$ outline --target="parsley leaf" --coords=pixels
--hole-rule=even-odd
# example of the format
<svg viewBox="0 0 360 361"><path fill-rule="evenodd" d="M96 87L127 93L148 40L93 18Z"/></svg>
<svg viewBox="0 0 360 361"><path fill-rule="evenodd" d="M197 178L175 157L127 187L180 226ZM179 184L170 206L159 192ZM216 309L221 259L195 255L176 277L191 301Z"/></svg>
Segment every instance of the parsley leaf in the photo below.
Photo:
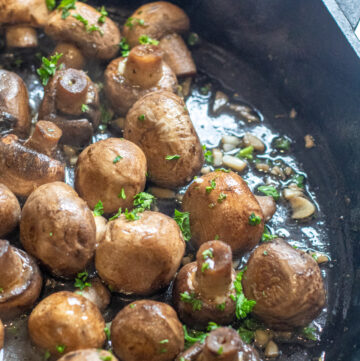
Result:
<svg viewBox="0 0 360 361"><path fill-rule="evenodd" d="M82 272L77 274L77 278L75 280L74 286L82 291L83 289L87 287L91 287L91 283L89 282L87 282L88 276L88 272L86 271Z"/></svg>
<svg viewBox="0 0 360 361"><path fill-rule="evenodd" d="M207 186L206 189L206 193L209 193L216 188L216 184L215 179L213 179L209 182L210 184L210 186Z"/></svg>
<svg viewBox="0 0 360 361"><path fill-rule="evenodd" d="M51 11L55 9L56 5L56 1L54 0L46 0L46 5L49 11Z"/></svg>
<svg viewBox="0 0 360 361"><path fill-rule="evenodd" d="M261 218L258 216L254 214L256 213L251 213L251 215L249 217L249 224L252 226L256 226L261 223Z"/></svg>
<svg viewBox="0 0 360 361"><path fill-rule="evenodd" d="M143 121L144 121L146 117L144 116L146 115L142 114L138 116L138 120Z"/></svg>
<svg viewBox="0 0 360 361"><path fill-rule="evenodd" d="M66 346L64 345L58 345L57 344L56 349L58 352L59 353L61 354L64 353L64 352L66 348Z"/></svg>
<svg viewBox="0 0 360 361"><path fill-rule="evenodd" d="M82 104L81 109L82 112L86 112L89 111L89 106L85 104Z"/></svg>
<svg viewBox="0 0 360 361"><path fill-rule="evenodd" d="M261 242L267 242L272 240L278 237L279 236L275 235L271 234L271 233L267 226L265 225L264 227L264 231L262 235Z"/></svg>
<svg viewBox="0 0 360 361"><path fill-rule="evenodd" d="M58 10L62 10L62 19L66 19L70 14L69 10L74 9L76 9L75 2L76 4L76 0L62 0L57 8Z"/></svg>
<svg viewBox="0 0 360 361"><path fill-rule="evenodd" d="M164 158L167 160L172 160L176 159L175 160L180 158L180 155L168 155Z"/></svg>
<svg viewBox="0 0 360 361"><path fill-rule="evenodd" d="M138 40L140 44L144 44L157 45L159 44L159 41L155 39L153 39L146 35L141 35Z"/></svg>
<svg viewBox="0 0 360 361"><path fill-rule="evenodd" d="M134 206L136 206L140 213L146 210L147 209L149 210L153 201L155 200L155 198L152 194L144 192L140 192L134 196L134 203L133 201Z"/></svg>
<svg viewBox="0 0 360 361"><path fill-rule="evenodd" d="M50 351L48 350L46 350L44 356L44 360L46 360L50 359L51 355Z"/></svg>
<svg viewBox="0 0 360 361"><path fill-rule="evenodd" d="M247 148L241 149L237 155L238 158L244 158L249 160L253 160L253 153L254 149L253 146L248 146Z"/></svg>
<svg viewBox="0 0 360 361"><path fill-rule="evenodd" d="M214 157L211 150L207 150L205 145L203 145L202 148L203 148L205 161L210 164L213 164L214 160Z"/></svg>
<svg viewBox="0 0 360 361"><path fill-rule="evenodd" d="M194 330L188 330L186 326L184 325L183 325L185 344L185 348L188 348L193 345L193 344L198 342L203 343L208 335L208 332L210 332L220 327L219 325L218 325L214 322L209 322L207 328L207 332L200 331Z"/></svg>
<svg viewBox="0 0 360 361"><path fill-rule="evenodd" d="M103 204L101 200L100 199L96 205L95 205L93 213L96 216L102 216L104 212Z"/></svg>
<svg viewBox="0 0 360 361"><path fill-rule="evenodd" d="M130 30L132 30L135 25L145 26L143 25L145 24L143 19L139 19L131 17L129 17L126 22L125 25L125 26L129 27ZM157 45L156 43L155 45Z"/></svg>
<svg viewBox="0 0 360 361"><path fill-rule="evenodd" d="M114 164L115 164L121 160L122 158L123 160L123 157L119 155L118 155L114 158L113 163Z"/></svg>
<svg viewBox="0 0 360 361"><path fill-rule="evenodd" d="M57 66L57 64L59 60L62 56L64 54L60 53L61 54L57 53L56 54L50 57L50 59L46 58L47 57L42 57L42 63L41 67L37 69L37 74L39 75L42 82L43 86L46 86L51 76L53 76L58 69L60 69L61 68Z"/></svg>
<svg viewBox="0 0 360 361"><path fill-rule="evenodd" d="M196 33L193 32L189 34L188 39L187 41L189 46L194 46L199 43L199 35Z"/></svg>
<svg viewBox="0 0 360 361"><path fill-rule="evenodd" d="M183 237L185 241L189 241L191 238L190 220L189 219L190 213L188 212L182 212L176 209L175 208L174 215L174 219L180 228L181 231L183 235Z"/></svg>
<svg viewBox="0 0 360 361"><path fill-rule="evenodd" d="M295 183L299 188L304 188L304 181L305 177L302 175L297 174L292 177L291 183Z"/></svg>
<svg viewBox="0 0 360 361"><path fill-rule="evenodd" d="M106 10L105 6L102 6L99 12L100 12L101 15L98 19L98 23L100 24L104 24L106 20L107 15L108 17L108 12Z"/></svg>
<svg viewBox="0 0 360 361"><path fill-rule="evenodd" d="M265 186L259 186L257 190L268 196L272 196L275 201L277 201L280 197L280 196L275 187L271 186L267 186L263 185Z"/></svg>
<svg viewBox="0 0 360 361"><path fill-rule="evenodd" d="M98 26L94 25L89 25L89 22L84 17L79 14L75 14L71 16L73 17L79 21L84 25L86 32L90 33L96 31L98 31L99 32L101 36L103 36L103 32L102 31Z"/></svg>
<svg viewBox="0 0 360 361"><path fill-rule="evenodd" d="M222 203L227 197L227 195L223 193L220 193L220 194L217 201L219 202L217 203Z"/></svg>
<svg viewBox="0 0 360 361"><path fill-rule="evenodd" d="M194 293L189 294L189 292L188 291L184 291L186 292L180 294L180 300L183 302L192 304L192 307L193 311L201 310L202 308L202 301L196 298Z"/></svg>
<svg viewBox="0 0 360 361"><path fill-rule="evenodd" d="M109 221L115 220L115 219L119 218L122 212L122 210L123 209L119 208L117 213L115 215L110 218L109 217Z"/></svg>
<svg viewBox="0 0 360 361"><path fill-rule="evenodd" d="M274 147L279 150L282 151L286 151L290 149L291 141L288 139L284 137L279 137L274 140Z"/></svg>
<svg viewBox="0 0 360 361"><path fill-rule="evenodd" d="M120 198L124 200L126 199L126 196L124 188L122 188L120 193L118 194L118 198Z"/></svg>
<svg viewBox="0 0 360 361"><path fill-rule="evenodd" d="M130 50L130 45L128 43L126 38L124 37L123 37L120 42L119 45L121 51L122 57L128 57Z"/></svg>
<svg viewBox="0 0 360 361"><path fill-rule="evenodd" d="M315 335L316 329L313 327L304 327L302 331L303 336L308 339L313 341L317 341L316 333Z"/></svg>

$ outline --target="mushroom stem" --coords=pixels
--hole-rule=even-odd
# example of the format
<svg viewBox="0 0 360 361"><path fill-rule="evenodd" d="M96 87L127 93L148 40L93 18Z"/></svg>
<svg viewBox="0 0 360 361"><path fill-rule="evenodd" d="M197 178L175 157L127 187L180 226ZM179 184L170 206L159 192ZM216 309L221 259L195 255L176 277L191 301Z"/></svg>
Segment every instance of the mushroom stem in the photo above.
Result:
<svg viewBox="0 0 360 361"><path fill-rule="evenodd" d="M32 27L24 25L13 25L6 28L6 43L8 47L17 48L25 48L36 47L38 46L38 42L36 30Z"/></svg>
<svg viewBox="0 0 360 361"><path fill-rule="evenodd" d="M240 344L239 336L235 330L229 328L221 327L211 332L205 341L205 345L203 350L202 355L201 361L214 361L218 360L227 361L239 361L238 353L241 345Z"/></svg>
<svg viewBox="0 0 360 361"><path fill-rule="evenodd" d="M15 253L13 249L10 245L8 241L4 240L0 240L0 270L1 268L0 277L0 288L6 289L12 285L17 282L17 280L21 277L22 269L22 262L19 256Z"/></svg>
<svg viewBox="0 0 360 361"><path fill-rule="evenodd" d="M24 145L29 148L33 149L43 154L50 156L53 154L62 135L61 129L51 122L47 121L38 121L36 124L35 129L33 133L30 138L26 141Z"/></svg>
<svg viewBox="0 0 360 361"><path fill-rule="evenodd" d="M130 52L126 63L124 75L131 83L147 88L151 87L158 83L162 76L162 57L163 53L158 46L150 45L140 45L133 48Z"/></svg>
<svg viewBox="0 0 360 361"><path fill-rule="evenodd" d="M57 81L56 105L57 109L66 114L73 115L80 115L82 112L82 105L86 103L87 89L88 91L89 83L87 77L85 73L79 70L73 69L68 69L63 72L62 77Z"/></svg>
<svg viewBox="0 0 360 361"><path fill-rule="evenodd" d="M217 296L222 296L228 292L232 279L232 254L230 246L220 241L210 241L202 245L197 252L197 269L195 277L198 284L198 290L205 298L213 299Z"/></svg>

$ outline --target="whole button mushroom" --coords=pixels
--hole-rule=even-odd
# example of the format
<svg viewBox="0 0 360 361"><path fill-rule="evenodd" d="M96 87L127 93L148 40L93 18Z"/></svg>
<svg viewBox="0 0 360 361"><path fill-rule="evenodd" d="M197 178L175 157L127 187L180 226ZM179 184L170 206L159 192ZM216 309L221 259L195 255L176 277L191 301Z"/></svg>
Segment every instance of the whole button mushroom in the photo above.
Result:
<svg viewBox="0 0 360 361"><path fill-rule="evenodd" d="M18 224L20 220L21 210L20 205L16 197L10 190L10 189L3 184L0 183L0 237L1 237L11 232Z"/></svg>
<svg viewBox="0 0 360 361"><path fill-rule="evenodd" d="M167 304L150 300L141 300L132 303L123 308L117 315L112 323L111 330L111 339L114 351L122 361L171 361L181 352L184 346L184 335L182 325L178 319L175 310Z"/></svg>
<svg viewBox="0 0 360 361"><path fill-rule="evenodd" d="M79 350L71 352L68 353L59 359L58 361L118 361L118 360L113 354L108 351L97 349L86 349L84 350Z"/></svg>
<svg viewBox="0 0 360 361"><path fill-rule="evenodd" d="M85 63L85 59L83 55L78 47L71 43L64 42L60 42L56 47L53 52L54 56L57 52L57 54L62 54L57 64L60 66L62 63L64 67L68 68L79 69L79 70L83 68Z"/></svg>
<svg viewBox="0 0 360 361"><path fill-rule="evenodd" d="M102 14L89 5L77 1L73 9L68 10L67 17L63 15L62 11L56 10L51 13L45 27L45 33L55 40L72 43L80 49L86 57L95 58L106 60L113 58L119 50L119 45L121 38L120 32L115 23L109 17L102 18ZM102 23L101 17L104 21Z"/></svg>
<svg viewBox="0 0 360 361"><path fill-rule="evenodd" d="M109 222L104 237L96 251L95 263L99 276L116 291L127 294L148 295L168 285L174 276L179 266L185 250L185 244L180 229L173 219L161 213L148 211L139 214L139 219L132 221L127 220L124 214L115 220Z"/></svg>
<svg viewBox="0 0 360 361"><path fill-rule="evenodd" d="M165 91L159 91L147 94L138 100L129 111L126 117L124 132L124 137L138 145L145 153L147 160L149 176L150 180L160 186L170 188L175 188L183 185L190 181L200 170L204 160L202 148L197 134L192 123L184 102L180 97L172 93Z"/></svg>
<svg viewBox="0 0 360 361"><path fill-rule="evenodd" d="M21 143L16 135L10 134L0 139L0 182L6 185L12 192L18 196L27 196L35 189L43 184L63 180L65 173L65 167L63 163L53 158L57 145L62 133L60 129L53 123L44 121L37 122L33 135L24 143Z"/></svg>
<svg viewBox="0 0 360 361"><path fill-rule="evenodd" d="M33 310L30 315L28 322L28 329L30 338L34 344L41 348L49 350L51 354L59 356L59 351L66 352L90 348L101 348L105 342L106 336L104 330L105 326L105 322L98 308L91 302L85 298L72 292L63 291L54 293L42 300Z"/></svg>
<svg viewBox="0 0 360 361"><path fill-rule="evenodd" d="M105 213L112 213L117 212L120 207L125 211L125 207L129 209L133 207L134 196L145 188L147 164L145 156L142 150L135 144L126 140L118 138L109 138L95 143L84 149L80 155L77 162L75 174L75 188L79 194L88 204L92 210L101 199Z"/></svg>
<svg viewBox="0 0 360 361"><path fill-rule="evenodd" d="M100 109L98 89L85 72L75 69L66 69L64 70L58 70L50 80L45 88L45 94L39 110L39 118L54 122L63 132L61 142L66 144L83 145L89 142L93 134L93 131L98 127L100 120Z"/></svg>
<svg viewBox="0 0 360 361"><path fill-rule="evenodd" d="M102 282L99 278L94 278L90 280L89 279L91 286L86 287L81 291L77 291L78 294L80 294L92 302L98 307L100 311L104 311L110 303L111 295L110 296L110 291L108 289Z"/></svg>
<svg viewBox="0 0 360 361"><path fill-rule="evenodd" d="M247 298L255 300L256 304L253 309L253 314L271 328L281 330L292 330L293 328L306 326L319 314L325 303L325 292L320 270L316 261L309 255L302 251L295 249L281 239L277 239L271 242L260 245L252 254L247 263L247 267L242 280L244 294Z"/></svg>
<svg viewBox="0 0 360 361"><path fill-rule="evenodd" d="M0 0L0 24L5 25L6 37L6 42L8 47L16 47L21 48L36 47L38 44L37 36L35 28L43 27L47 20L49 14L45 0Z"/></svg>
<svg viewBox="0 0 360 361"><path fill-rule="evenodd" d="M245 361L260 361L260 358L256 350L242 341L237 332L231 328L220 327L210 332L204 343L197 343L187 350L179 354L175 361L180 361L184 360L189 361Z"/></svg>
<svg viewBox="0 0 360 361"><path fill-rule="evenodd" d="M105 89L106 95L115 111L121 115L125 115L134 103L140 98L147 93L158 90L166 90L175 92L177 88L177 79L174 73L162 59L163 53L160 48L154 45L138 45L131 50L128 57L123 57L113 60L108 66L105 72Z"/></svg>
<svg viewBox="0 0 360 361"><path fill-rule="evenodd" d="M92 258L94 254L96 242L96 231L95 222L92 214L85 201L83 201L71 187L64 183L60 182L53 182L42 186L36 189L28 198L22 210L22 214L20 226L20 235L21 243L28 252L39 260L56 275L66 277L71 277L84 270L86 266Z"/></svg>
<svg viewBox="0 0 360 361"><path fill-rule="evenodd" d="M31 123L28 92L24 81L16 74L6 70L0 69L0 130L2 134L10 131L23 138L27 136L30 130Z"/></svg>
<svg viewBox="0 0 360 361"><path fill-rule="evenodd" d="M8 319L16 317L31 307L39 296L42 285L42 278L38 267L34 260L23 251L14 247L10 246L9 242L4 240L0 240L0 299L0 319Z"/></svg>
<svg viewBox="0 0 360 361"><path fill-rule="evenodd" d="M186 265L181 269L176 278L173 290L173 302L180 318L187 324L197 327L205 327L211 321L221 324L227 324L231 323L235 315L235 303L230 297L232 294L235 298L235 290L233 286L233 282L235 278L235 272L232 267L232 254L230 246L220 241L210 241L203 244L197 252L197 262L190 263Z"/></svg>
<svg viewBox="0 0 360 361"><path fill-rule="evenodd" d="M182 207L184 211L190 212L190 224L192 235L192 240L198 247L202 244L210 239L218 238L229 244L236 255L245 253L255 247L260 240L264 227L264 218L261 207L243 179L237 173L220 171L218 172L212 172L197 179L191 184L184 195Z"/></svg>

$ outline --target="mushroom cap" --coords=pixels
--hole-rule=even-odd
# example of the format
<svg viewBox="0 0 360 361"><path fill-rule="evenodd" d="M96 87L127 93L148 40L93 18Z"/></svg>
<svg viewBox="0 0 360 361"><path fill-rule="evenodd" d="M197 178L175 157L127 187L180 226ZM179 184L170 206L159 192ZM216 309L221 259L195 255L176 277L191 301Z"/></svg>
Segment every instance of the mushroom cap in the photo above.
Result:
<svg viewBox="0 0 360 361"><path fill-rule="evenodd" d="M185 250L185 244L180 229L173 219L159 212L146 211L139 214L140 219L133 221L128 221L124 215L108 223L105 235L96 251L95 265L100 277L115 290L122 293L144 295L150 294L168 285L178 269Z"/></svg>
<svg viewBox="0 0 360 361"><path fill-rule="evenodd" d="M0 0L0 24L25 24L30 25L34 27L43 27L48 19L49 13L46 4L45 0Z"/></svg>
<svg viewBox="0 0 360 361"><path fill-rule="evenodd" d="M20 220L21 210L19 202L14 194L10 190L8 187L0 183L0 237L1 237L12 231L18 224Z"/></svg>
<svg viewBox="0 0 360 361"><path fill-rule="evenodd" d="M87 349L83 350L78 350L70 352L66 354L57 361L105 361L103 360L112 361L118 361L118 360L113 354L108 351L99 349Z"/></svg>
<svg viewBox="0 0 360 361"><path fill-rule="evenodd" d="M184 335L182 325L178 319L175 310L170 306L164 303L150 300L138 300L123 308L117 315L112 323L111 330L111 339L115 353L124 361L172 361L180 351L181 352L184 346Z"/></svg>
<svg viewBox="0 0 360 361"><path fill-rule="evenodd" d="M80 48L84 55L105 60L113 58L119 50L119 45L121 38L120 32L117 26L108 16L103 24L98 23L98 20L101 15L96 9L86 4L76 1L76 8L69 11L70 15L63 19L61 11L53 11L49 17L45 29L45 33L49 36L58 41L73 43ZM98 27L100 31L87 31L83 23L72 16L79 15L88 21L89 26L93 25Z"/></svg>
<svg viewBox="0 0 360 361"><path fill-rule="evenodd" d="M54 293L44 299L35 307L30 315L28 322L29 335L31 339L37 346L48 350L55 355L59 355L56 347L60 345L65 347L65 351L70 351L88 348L101 348L105 342L106 336L104 332L105 322L98 308L91 302L80 295L71 292L64 291Z"/></svg>
<svg viewBox="0 0 360 361"><path fill-rule="evenodd" d="M325 291L320 269L316 261L309 255L304 252L295 249L281 239L277 239L272 242L261 244L252 254L247 263L247 267L242 280L243 290L246 298L257 301L252 312L269 327L281 330L290 330L296 327L303 327L309 324L320 312L325 302Z"/></svg>
<svg viewBox="0 0 360 361"><path fill-rule="evenodd" d="M131 16L133 20L131 25L124 25L123 32L131 47L132 47L138 44L140 35L146 35L154 39L161 39L164 35L172 33L182 33L188 31L190 26L189 18L183 10L177 6L169 2L161 1L156 2L152 2L145 4L137 9ZM144 25L140 24L143 19Z"/></svg>
<svg viewBox="0 0 360 361"><path fill-rule="evenodd" d="M2 322L0 318L0 351L3 348L4 344L4 327Z"/></svg>
<svg viewBox="0 0 360 361"><path fill-rule="evenodd" d="M92 213L86 204L69 185L61 182L53 182L42 186L35 190L28 198L22 210L22 217L20 225L20 236L22 244L29 253L38 259L49 268L51 272L59 276L70 277L84 270L86 266L93 257L96 243L96 228L94 219Z"/></svg>

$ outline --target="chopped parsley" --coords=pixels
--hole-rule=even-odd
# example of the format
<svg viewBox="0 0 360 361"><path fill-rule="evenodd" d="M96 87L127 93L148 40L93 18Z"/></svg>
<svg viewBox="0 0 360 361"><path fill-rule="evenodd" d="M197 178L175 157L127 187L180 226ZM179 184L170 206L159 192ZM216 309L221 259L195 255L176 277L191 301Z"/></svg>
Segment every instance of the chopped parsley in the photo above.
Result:
<svg viewBox="0 0 360 361"><path fill-rule="evenodd" d="M220 172L229 173L230 171L230 170L223 168L219 168L214 171L216 172Z"/></svg>
<svg viewBox="0 0 360 361"><path fill-rule="evenodd" d="M48 350L46 350L44 354L44 360L46 360L50 359L51 355L50 351Z"/></svg>
<svg viewBox="0 0 360 361"><path fill-rule="evenodd" d="M217 349L217 354L220 355L223 353L223 346L220 346L218 350Z"/></svg>
<svg viewBox="0 0 360 361"><path fill-rule="evenodd" d="M100 17L98 19L98 23L100 24L104 24L106 20L107 15L108 17L108 12L106 10L105 6L102 6L100 10L99 9Z"/></svg>
<svg viewBox="0 0 360 361"><path fill-rule="evenodd" d="M1 286L0 288L0 293L4 292L3 291L3 288Z"/></svg>
<svg viewBox="0 0 360 361"><path fill-rule="evenodd" d="M206 193L209 193L216 188L216 184L215 179L213 179L209 182L210 186L207 186L206 189Z"/></svg>
<svg viewBox="0 0 360 361"><path fill-rule="evenodd" d="M118 194L118 198L120 198L124 200L126 199L126 196L124 188L122 188L120 193Z"/></svg>
<svg viewBox="0 0 360 361"><path fill-rule="evenodd" d="M83 289L87 287L91 287L92 286L90 282L87 282L88 276L88 272L86 271L82 272L77 274L77 278L75 280L74 286L82 291Z"/></svg>
<svg viewBox="0 0 360 361"><path fill-rule="evenodd" d="M222 203L227 197L227 195L223 193L220 193L220 194L217 201L219 202L217 203Z"/></svg>
<svg viewBox="0 0 360 361"><path fill-rule="evenodd" d="M100 356L100 359L103 361L112 361L113 359L113 357L109 355L110 356Z"/></svg>
<svg viewBox="0 0 360 361"><path fill-rule="evenodd" d="M199 40L199 35L196 33L193 32L189 34L188 39L187 41L189 46L194 46L198 44L200 39Z"/></svg>
<svg viewBox="0 0 360 361"><path fill-rule="evenodd" d="M272 240L278 237L279 236L275 235L271 234L271 233L267 226L265 225L264 227L264 231L262 235L261 242L267 242Z"/></svg>
<svg viewBox="0 0 360 361"><path fill-rule="evenodd" d="M149 210L153 201L155 201L155 197L152 194L144 192L140 192L134 196L134 201L133 203L136 208L137 206L138 212L142 212L146 210Z"/></svg>
<svg viewBox="0 0 360 361"><path fill-rule="evenodd" d="M210 91L210 87L208 86L204 86L200 88L200 93L203 95L207 95L209 92Z"/></svg>
<svg viewBox="0 0 360 361"><path fill-rule="evenodd" d="M100 117L102 124L107 124L111 121L112 117L112 113L108 110L102 105L100 105L100 107L101 117Z"/></svg>
<svg viewBox="0 0 360 361"><path fill-rule="evenodd" d="M111 335L109 327L106 326L104 329L104 332L108 340L112 339L111 338Z"/></svg>
<svg viewBox="0 0 360 361"><path fill-rule="evenodd" d="M264 194L268 196L272 196L275 201L277 201L280 197L279 193L278 192L275 187L271 186L267 186L263 185L265 186L259 186L257 190Z"/></svg>
<svg viewBox="0 0 360 361"><path fill-rule="evenodd" d="M188 291L184 291L186 292L180 294L180 300L186 303L190 303L192 306L193 311L197 311L202 309L202 301L196 298L195 294L193 293L191 293L190 295Z"/></svg>
<svg viewBox="0 0 360 361"><path fill-rule="evenodd" d="M140 121L144 121L146 117L144 116L146 115L142 114L138 116L138 120Z"/></svg>
<svg viewBox="0 0 360 361"><path fill-rule="evenodd" d="M58 7L57 8L58 10L62 10L62 19L66 19L70 14L69 10L76 9L75 2L76 4L76 0L61 0L61 1Z"/></svg>
<svg viewBox="0 0 360 361"><path fill-rule="evenodd" d="M164 158L167 160L175 160L180 158L180 155L168 155Z"/></svg>
<svg viewBox="0 0 360 361"><path fill-rule="evenodd" d="M305 177L302 175L297 174L292 177L291 183L293 183L297 185L297 187L302 188L304 188L304 181Z"/></svg>
<svg viewBox="0 0 360 361"><path fill-rule="evenodd" d="M60 53L56 53L55 55L50 56L50 59L46 58L47 57L42 57L42 63L41 67L37 69L37 73L39 76L44 87L47 85L50 78L54 75L57 70L61 68L61 66L58 67L57 64L59 60L62 56L64 54Z"/></svg>
<svg viewBox="0 0 360 361"><path fill-rule="evenodd" d="M316 253L312 253L311 255L314 260L317 261L318 259L318 257Z"/></svg>
<svg viewBox="0 0 360 361"><path fill-rule="evenodd" d="M188 348L194 344L198 342L203 343L208 335L208 332L210 332L220 327L214 322L209 322L207 328L207 332L200 331L194 330L189 330L189 332L187 328L184 324L183 326L185 342L185 348Z"/></svg>
<svg viewBox="0 0 360 361"><path fill-rule="evenodd" d="M249 224L252 226L256 226L260 224L261 222L261 218L259 216L255 215L254 211L249 217Z"/></svg>
<svg viewBox="0 0 360 361"><path fill-rule="evenodd" d="M220 238L218 234L216 234L214 238L214 240L219 240L219 238Z"/></svg>
<svg viewBox="0 0 360 361"><path fill-rule="evenodd" d="M204 272L205 270L210 268L210 267L209 263L205 262L203 264L202 262L201 272Z"/></svg>
<svg viewBox="0 0 360 361"><path fill-rule="evenodd" d="M308 339L313 341L317 341L316 333L315 335L316 329L313 327L304 327L302 331L303 336Z"/></svg>
<svg viewBox="0 0 360 361"><path fill-rule="evenodd" d="M202 252L203 259L205 260L211 258L215 257L213 255L213 249L211 248L210 248L206 249L206 250Z"/></svg>
<svg viewBox="0 0 360 361"><path fill-rule="evenodd" d="M263 255L267 256L269 254L267 253L269 252L265 251L264 250Z"/></svg>
<svg viewBox="0 0 360 361"><path fill-rule="evenodd" d="M82 104L81 109L82 112L86 112L89 111L89 106L85 104Z"/></svg>
<svg viewBox="0 0 360 361"><path fill-rule="evenodd" d="M225 310L226 302L223 303L219 304L215 307L219 310L222 311L224 311Z"/></svg>
<svg viewBox="0 0 360 361"><path fill-rule="evenodd" d="M131 304L128 306L132 309L136 307L136 304Z"/></svg>
<svg viewBox="0 0 360 361"><path fill-rule="evenodd" d="M121 160L122 158L123 160L123 157L119 155L118 155L114 158L113 163L115 164Z"/></svg>
<svg viewBox="0 0 360 361"><path fill-rule="evenodd" d="M274 140L274 147L279 150L284 151L286 151L290 149L291 141L288 139L284 137L279 137Z"/></svg>
<svg viewBox="0 0 360 361"><path fill-rule="evenodd" d="M182 212L176 209L175 208L174 215L174 219L178 225L183 235L183 237L185 241L189 241L191 238L190 219L189 220L190 214L189 212Z"/></svg>
<svg viewBox="0 0 360 361"><path fill-rule="evenodd" d="M129 17L126 22L125 25L126 26L131 30L133 29L133 27L137 25L144 26L145 24L143 19L139 19L131 17ZM156 43L155 45L157 45Z"/></svg>
<svg viewBox="0 0 360 361"><path fill-rule="evenodd" d="M253 146L248 146L248 147L241 149L237 155L238 158L244 158L249 160L253 160L253 153L254 149Z"/></svg>
<svg viewBox="0 0 360 361"><path fill-rule="evenodd" d="M167 339L163 339L165 340L162 340L158 343L163 344L167 343L170 341Z"/></svg>
<svg viewBox="0 0 360 361"><path fill-rule="evenodd" d="M143 45L143 44L158 45L159 43L159 41L155 39L153 39L146 35L141 35L138 40L139 40L139 43Z"/></svg>
<svg viewBox="0 0 360 361"><path fill-rule="evenodd" d="M119 208L117 213L113 216L110 218L109 217L109 221L115 220L116 219L120 217L122 212L122 208Z"/></svg>
<svg viewBox="0 0 360 361"><path fill-rule="evenodd" d="M104 210L102 201L100 199L96 205L95 205L93 213L96 216L102 216L104 214Z"/></svg>
<svg viewBox="0 0 360 361"><path fill-rule="evenodd" d="M57 345L56 348L57 352L61 354L64 353L64 352L66 348L66 346L64 345Z"/></svg>
<svg viewBox="0 0 360 361"><path fill-rule="evenodd" d="M135 208L133 211L130 211L126 208L124 213L125 217L128 221L134 221L140 219L140 218L137 213Z"/></svg>
<svg viewBox="0 0 360 361"><path fill-rule="evenodd" d="M204 144L202 147L204 152L204 156L206 163L213 164L214 160L214 158L213 154L211 150L207 150L206 146Z"/></svg>
<svg viewBox="0 0 360 361"><path fill-rule="evenodd" d="M46 0L46 5L49 11L51 11L55 9L56 5L56 1L54 0Z"/></svg>
<svg viewBox="0 0 360 361"><path fill-rule="evenodd" d="M130 52L130 45L128 43L126 38L124 37L123 36L119 44L119 46L121 51L122 57L128 57L128 56Z"/></svg>
<svg viewBox="0 0 360 361"><path fill-rule="evenodd" d="M77 20L81 22L84 26L87 33L91 33L95 31L97 31L99 32L101 36L103 36L103 32L102 31L98 26L94 25L89 25L89 24L88 20L83 17L83 16L79 14L75 14L71 16L73 17Z"/></svg>

